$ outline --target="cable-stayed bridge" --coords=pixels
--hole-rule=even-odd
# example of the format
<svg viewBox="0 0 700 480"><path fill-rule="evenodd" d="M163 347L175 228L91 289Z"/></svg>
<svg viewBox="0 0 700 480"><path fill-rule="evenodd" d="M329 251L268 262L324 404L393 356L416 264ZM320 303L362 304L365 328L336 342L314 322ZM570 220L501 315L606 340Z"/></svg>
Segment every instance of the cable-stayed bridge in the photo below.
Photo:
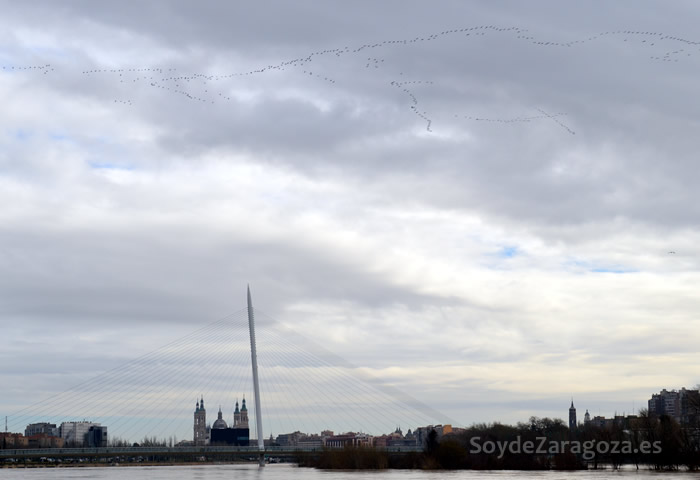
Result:
<svg viewBox="0 0 700 480"><path fill-rule="evenodd" d="M42 422L53 424L86 420L108 427L110 452L133 452L134 444L159 451L198 452L203 447L212 452L237 452L245 454L264 451L280 453L312 447L290 448L265 446L263 440L291 432L351 432L378 435L393 432L399 425L405 429L444 423L446 418L421 402L354 366L256 309L248 291L248 306L155 350L48 398L26 406L8 418L7 431L23 431L27 425ZM217 414L228 425L233 425L234 404L247 400L252 409L250 423L250 446L228 447L193 443L195 414L202 399L207 411L206 423L213 424ZM82 448L85 455L102 455L104 450ZM35 450L35 455L58 453L57 448L46 452ZM9 456L9 451L1 451L0 456ZM419 449L405 446L402 451ZM31 450L22 450L28 456Z"/></svg>

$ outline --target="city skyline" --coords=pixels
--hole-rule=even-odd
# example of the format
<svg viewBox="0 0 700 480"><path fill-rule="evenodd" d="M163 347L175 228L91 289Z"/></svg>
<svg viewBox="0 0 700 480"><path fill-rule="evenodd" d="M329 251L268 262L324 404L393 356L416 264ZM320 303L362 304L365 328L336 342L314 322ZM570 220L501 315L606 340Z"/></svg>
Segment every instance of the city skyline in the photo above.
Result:
<svg viewBox="0 0 700 480"><path fill-rule="evenodd" d="M11 432L6 428L3 437L4 448L55 448L84 446L95 447L116 446L121 447L159 445L173 447L210 446L257 446L257 431L252 437L245 398L239 403L237 398L228 424L220 405L217 414L217 419L212 422L207 416L203 394L197 401L193 414L193 434L191 439L180 437L171 431L162 431L136 439L122 436L108 437L108 426L85 420L55 423L41 422L28 424L22 433ZM647 420L654 422L665 417L679 427L693 429L697 425L700 400L699 390L683 389L669 391L665 389L658 393L653 393L647 403L648 407L636 412L608 417L597 415L592 417L586 408L583 418L577 417L577 410L572 399L568 414L568 425L560 418L539 418L534 416L523 422L518 422L517 428L525 428L529 425L551 425L557 428L567 428L571 433L611 431L622 428L638 428ZM405 436L400 425L393 431L374 430L371 434L363 430L342 430L335 432L327 428L319 431L297 430L276 434L271 432L264 439L266 446L317 448L338 448L347 445L363 445L381 448L407 446L425 448L429 433L434 429L439 440L445 435L464 435L470 431L507 425L496 423L473 424L467 428L444 424L409 427Z"/></svg>
<svg viewBox="0 0 700 480"><path fill-rule="evenodd" d="M232 392L252 388L251 365L249 361L250 344L239 337L247 336L248 312L240 312L238 321L226 319L176 341L54 396L26 406L10 416L8 432L21 431L25 422L43 427L54 421L52 426L79 423L85 424L85 430L92 425L103 425L106 438L107 426L111 427L112 439L119 445L167 439L172 443L186 442L191 429L186 398L194 391L205 391L207 398L219 400L218 421L207 419L203 393L197 397L194 413L195 445L209 442L210 429L245 427L245 438L257 438L257 427L251 428L249 437L245 393L234 396ZM425 430L433 425L446 425L461 432L466 425L376 378L364 376L362 370L317 345L297 341L306 339L295 332L268 325L259 331L260 352L259 361L262 370L264 423L268 429L263 436L295 431L320 432L324 431L353 432L366 439L388 434L393 425ZM698 391L684 388L669 390L665 388L631 411L595 412L591 417L587 403L583 419L577 415L573 397L569 409L568 429L590 424L604 429L634 417L643 409L656 416L668 415L679 424L694 423ZM538 417L534 411L516 423L527 423ZM564 415L553 415L551 419L565 425ZM226 405L230 407L234 419L225 420ZM58 436L71 443L76 443L62 433ZM502 423L499 419L477 423ZM233 433L219 432L225 438Z"/></svg>
<svg viewBox="0 0 700 480"><path fill-rule="evenodd" d="M530 415L564 418L571 396L595 416L637 411L653 392L697 386L700 257L696 185L699 177L695 80L700 70L699 6L688 4L659 5L651 1L596 2L565 6L558 2L444 2L437 6L415 1L332 3L278 1L194 4L180 1L117 6L78 1L2 2L0 46L0 297L2 330L0 415L4 416L124 364L245 307L245 285L254 288L261 330L280 323L386 384L406 393L460 423L525 421ZM267 365L289 346L270 332Z"/></svg>

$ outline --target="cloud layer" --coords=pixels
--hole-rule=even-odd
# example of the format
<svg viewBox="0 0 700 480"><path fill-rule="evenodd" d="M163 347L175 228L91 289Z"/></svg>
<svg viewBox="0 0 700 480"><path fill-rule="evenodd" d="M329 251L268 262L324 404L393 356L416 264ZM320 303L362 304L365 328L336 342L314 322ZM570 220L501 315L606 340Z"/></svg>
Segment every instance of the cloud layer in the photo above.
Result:
<svg viewBox="0 0 700 480"><path fill-rule="evenodd" d="M3 325L2 384L12 386L0 402L9 413L35 397L35 389L48 393L110 367L245 306L245 284L252 284L256 304L272 318L296 329L355 364L368 369L461 422L525 420L530 414L565 416L571 394L580 406L607 415L641 406L653 391L697 384L699 241L697 186L699 38L693 37L699 12L695 5L673 4L661 12L653 2L589 3L584 5L444 2L439 8L420 2L353 3L273 2L242 4L163 2L118 6L75 1L4 5L0 41L0 304Z"/></svg>

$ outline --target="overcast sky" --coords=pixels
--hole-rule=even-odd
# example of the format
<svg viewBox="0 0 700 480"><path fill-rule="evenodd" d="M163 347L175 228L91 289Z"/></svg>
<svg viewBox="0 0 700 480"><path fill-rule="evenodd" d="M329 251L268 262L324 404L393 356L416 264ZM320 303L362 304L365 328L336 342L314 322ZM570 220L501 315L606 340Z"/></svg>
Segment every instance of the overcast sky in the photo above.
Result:
<svg viewBox="0 0 700 480"><path fill-rule="evenodd" d="M642 407L654 391L698 384L700 242L698 189L700 38L697 32L700 9L696 2L422 1L120 2L66 1L0 2L0 323L0 410L3 415L115 366L245 307L245 286L250 282L263 324L275 319L462 423L525 420L531 415L565 417L572 395L579 410L608 416Z"/></svg>

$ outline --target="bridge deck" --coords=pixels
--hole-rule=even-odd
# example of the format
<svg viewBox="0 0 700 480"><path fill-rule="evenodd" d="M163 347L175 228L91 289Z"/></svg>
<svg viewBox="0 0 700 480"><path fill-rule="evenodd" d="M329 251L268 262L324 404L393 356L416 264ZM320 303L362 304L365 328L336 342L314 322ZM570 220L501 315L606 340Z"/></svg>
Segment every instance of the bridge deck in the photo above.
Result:
<svg viewBox="0 0 700 480"><path fill-rule="evenodd" d="M323 447L285 447L273 446L267 447L261 452L257 446L242 447L234 446L192 446L188 447L114 447L92 448L56 448L34 449L0 449L0 458L75 457L99 457L132 456L175 455L206 455L231 454L257 456L261 453L267 456L291 456L300 453L310 453L323 451ZM421 446L404 446L400 447L393 447L377 448L378 451L385 451L391 453L402 453L419 452L423 450Z"/></svg>

